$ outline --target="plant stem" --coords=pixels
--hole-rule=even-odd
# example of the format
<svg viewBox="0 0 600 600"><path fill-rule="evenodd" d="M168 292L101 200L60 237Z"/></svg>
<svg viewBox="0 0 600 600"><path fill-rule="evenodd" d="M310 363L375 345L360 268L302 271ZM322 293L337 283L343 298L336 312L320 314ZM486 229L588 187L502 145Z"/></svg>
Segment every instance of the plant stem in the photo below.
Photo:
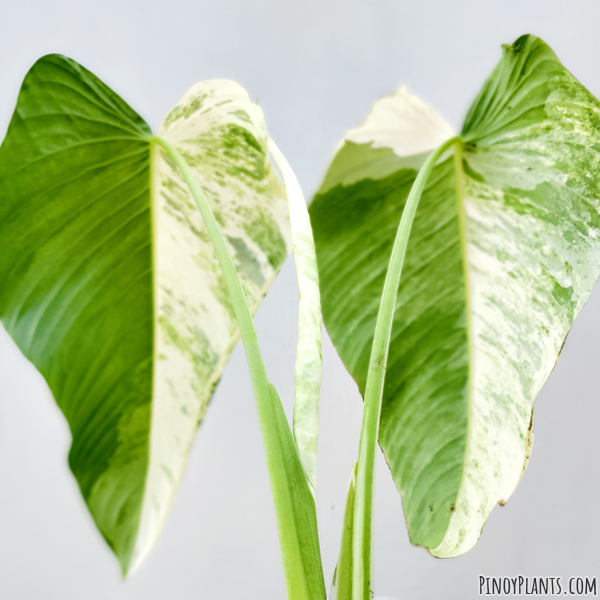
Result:
<svg viewBox="0 0 600 600"><path fill-rule="evenodd" d="M366 386L359 448L354 509L353 561L352 596L353 600L371 600L374 486L375 460L379 429L384 384L392 326L398 290L405 253L413 221L420 198L428 178L441 155L453 145L461 142L460 137L454 137L441 144L427 159L416 178L404 208L393 247L386 276L373 340Z"/></svg>
<svg viewBox="0 0 600 600"><path fill-rule="evenodd" d="M227 284L229 294L240 331L249 367L263 439L278 527L287 590L288 600L325 600L325 590L318 539L315 505L279 395L268 379L253 322L240 281L222 235L206 198L192 171L177 149L162 138L154 137L153 141L162 147L176 164L189 188L201 214L212 241Z"/></svg>
<svg viewBox="0 0 600 600"><path fill-rule="evenodd" d="M182 156L171 144L159 137L154 137L154 141L165 149L171 157L180 171L195 200L211 239L218 259L223 272L243 343L250 371L252 383L255 393L260 393L269 383L252 318L248 308L245 295L232 260L211 209L197 180Z"/></svg>

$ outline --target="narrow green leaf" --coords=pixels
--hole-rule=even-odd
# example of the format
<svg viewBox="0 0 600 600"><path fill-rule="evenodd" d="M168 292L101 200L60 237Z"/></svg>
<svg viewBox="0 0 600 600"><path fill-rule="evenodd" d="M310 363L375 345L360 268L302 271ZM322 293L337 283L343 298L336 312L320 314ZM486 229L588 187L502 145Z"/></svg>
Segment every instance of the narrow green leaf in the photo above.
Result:
<svg viewBox="0 0 600 600"><path fill-rule="evenodd" d="M0 156L0 318L25 356L41 371L69 424L73 438L69 461L86 502L102 534L118 556L125 573L138 565L150 548L167 513L193 437L239 333L221 268L199 212L177 169L154 147L149 126L101 81L74 61L55 54L40 59L26 75ZM195 85L165 118L160 134L183 154L206 192L240 276L253 313L291 249L286 196L268 158L266 132L261 111L235 82L216 80Z"/></svg>
<svg viewBox="0 0 600 600"><path fill-rule="evenodd" d="M293 171L273 141L269 139L269 149L284 178L289 205L294 252L300 297L299 310L299 328L295 373L295 394L293 428L294 435L301 459L313 496L316 492L319 403L319 396L322 374L321 338L322 318L317 263L312 229L306 203L298 181Z"/></svg>
<svg viewBox="0 0 600 600"><path fill-rule="evenodd" d="M355 463L347 495L344 514L339 556L335 571L329 600L352 600L353 578L353 551L354 517L356 482L357 463Z"/></svg>
<svg viewBox="0 0 600 600"><path fill-rule="evenodd" d="M315 503L300 460L293 435L276 389L271 385L272 400L270 408L271 414L265 418L278 428L278 440L270 445L273 451L266 453L270 471L276 474L272 479L275 483L274 497L279 529L279 536L286 577L287 596L289 600L327 600L320 552Z"/></svg>
<svg viewBox="0 0 600 600"><path fill-rule="evenodd" d="M468 551L476 542L492 506L508 501L524 470L531 448L533 402L552 370L569 329L600 274L600 103L564 68L545 42L527 35L509 46L470 110L454 155L437 164L426 186L415 217L396 304L378 437L395 481L403 495L403 505L411 540L443 558ZM378 103L364 125L348 133L310 210L317 251L325 324L344 363L364 393L376 321L393 242L405 203L420 167L434 148L454 134L438 114L415 98L403 91Z"/></svg>

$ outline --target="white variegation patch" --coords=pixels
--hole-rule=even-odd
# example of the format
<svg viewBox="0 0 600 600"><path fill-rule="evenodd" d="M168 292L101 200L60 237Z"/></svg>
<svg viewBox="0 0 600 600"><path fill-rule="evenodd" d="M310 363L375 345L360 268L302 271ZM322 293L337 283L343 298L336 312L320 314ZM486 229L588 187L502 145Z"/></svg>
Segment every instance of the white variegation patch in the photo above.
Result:
<svg viewBox="0 0 600 600"><path fill-rule="evenodd" d="M529 461L533 440L532 425L534 401L553 369L573 321L589 295L597 279L600 251L597 244L598 230L593 220L600 210L600 202L566 173L577 173L588 158L595 155L593 137L582 127L569 134L569 142L581 150L579 166L569 154L565 133L554 125L555 115L548 109L546 120L536 124L540 131L513 141L516 135L510 132L495 146L466 155L470 168L486 177L483 182L461 173L465 183L462 200L466 213L470 291L471 399L468 444L464 477L448 532L442 543L433 553L441 558L465 553L476 543L488 515L496 503L504 505L515 489ZM532 201L543 183L545 195L556 194L555 212L545 213ZM507 209L516 197L520 203L519 211ZM591 105L585 107L590 115L599 110ZM587 173L581 181L593 181L593 174ZM561 302L556 292L570 296ZM552 145L556 147L552 156L547 149Z"/></svg>
<svg viewBox="0 0 600 600"><path fill-rule="evenodd" d="M370 143L373 148L391 148L399 157L405 157L430 151L438 147L442 143L454 135L452 129L440 115L428 105L402 87L394 95L380 99L374 106L364 123L356 128L350 129L346 135L345 140L359 144Z"/></svg>
<svg viewBox="0 0 600 600"><path fill-rule="evenodd" d="M150 548L163 522L184 467L193 437L239 334L223 276L213 246L196 205L177 168L157 145L152 146L152 195L153 211L155 322L153 394L149 462L141 517L131 569L135 569ZM165 117L159 134L183 155L203 189L224 235L252 312L256 310L291 247L288 212L285 194L268 158L267 137L261 109L250 102L244 89L232 81L215 80L196 84Z"/></svg>

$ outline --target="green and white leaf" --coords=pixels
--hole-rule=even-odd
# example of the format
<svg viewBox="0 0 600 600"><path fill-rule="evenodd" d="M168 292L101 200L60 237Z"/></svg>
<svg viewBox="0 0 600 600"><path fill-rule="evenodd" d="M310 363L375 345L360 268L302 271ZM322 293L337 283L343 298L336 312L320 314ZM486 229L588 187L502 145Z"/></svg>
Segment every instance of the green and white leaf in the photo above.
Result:
<svg viewBox="0 0 600 600"><path fill-rule="evenodd" d="M322 374L321 334L322 322L318 273L313 235L307 207L300 185L293 171L273 141L269 139L269 149L283 176L288 198L294 251L300 296L299 309L299 331L295 371L295 395L293 425L294 436L300 456L313 496L316 492L319 403L319 396Z"/></svg>
<svg viewBox="0 0 600 600"><path fill-rule="evenodd" d="M411 540L441 557L456 556L471 549L495 503L506 503L526 467L531 448L533 402L552 370L571 325L600 274L600 104L560 63L551 49L539 39L526 35L508 47L468 113L461 135L463 142L439 161L425 189L414 222L397 299L384 395L379 438L395 481L403 495L403 505ZM325 323L342 360L364 393L370 349L389 257L403 207L420 166L435 147L453 135L448 125L430 108L403 90L379 102L363 126L348 132L310 209L317 251Z"/></svg>
<svg viewBox="0 0 600 600"><path fill-rule="evenodd" d="M92 74L70 59L52 54L39 60L26 75L0 156L0 316L5 327L26 357L41 371L69 424L73 439L69 462L93 517L127 573L140 564L160 530L185 463L194 434L239 334L220 267L197 207L174 164L154 142L150 128L130 107ZM266 132L261 111L239 85L222 79L196 84L164 119L159 134L182 153L203 187L228 244L252 311L255 311L291 248L286 197L268 156Z"/></svg>

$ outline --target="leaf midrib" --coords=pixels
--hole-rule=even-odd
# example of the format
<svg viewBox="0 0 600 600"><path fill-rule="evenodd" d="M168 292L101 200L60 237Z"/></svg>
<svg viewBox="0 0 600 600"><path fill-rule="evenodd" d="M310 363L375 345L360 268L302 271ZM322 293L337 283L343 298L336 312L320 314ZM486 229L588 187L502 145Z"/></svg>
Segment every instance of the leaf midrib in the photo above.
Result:
<svg viewBox="0 0 600 600"><path fill-rule="evenodd" d="M454 155L454 167L459 233L463 268L464 290L468 364L467 387L467 415L466 422L467 426L464 456L462 462L462 471L460 483L457 488L456 497L453 503L454 508L463 487L466 471L466 465L471 435L472 397L472 386L473 379L472 375L473 363L471 308L470 279L468 256L467 219L464 199L465 195L464 182L466 175L463 168L463 159L464 139L454 145L453 149ZM443 543L450 528L450 524L457 512L453 511L448 522L448 526L437 547Z"/></svg>
<svg viewBox="0 0 600 600"><path fill-rule="evenodd" d="M157 298L158 294L157 259L157 231L156 220L157 216L156 187L155 183L156 173L156 162L159 156L159 151L155 141L155 137L150 137L148 141L149 163L149 199L150 221L151 265L150 273L152 281L151 285L152 291L152 322L151 385L151 397L148 430L148 452L146 468L144 476L144 488L141 496L142 500L139 510L139 516L136 528L135 537L127 569L128 575L137 568L140 559L145 553L143 548L138 548L140 530L143 520L146 505L149 500L148 491L148 484L152 460L153 438L155 419L156 382L158 354L158 313ZM152 544L166 517L168 511L163 511L160 525L154 529L155 534L144 544ZM178 477L173 489L175 489L179 479Z"/></svg>

